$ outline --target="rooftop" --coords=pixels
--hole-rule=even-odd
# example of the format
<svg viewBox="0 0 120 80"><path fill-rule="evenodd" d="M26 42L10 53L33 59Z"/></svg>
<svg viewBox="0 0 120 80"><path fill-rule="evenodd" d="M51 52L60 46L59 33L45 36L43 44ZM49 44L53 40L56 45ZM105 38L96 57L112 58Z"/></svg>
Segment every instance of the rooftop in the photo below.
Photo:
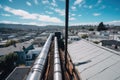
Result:
<svg viewBox="0 0 120 80"><path fill-rule="evenodd" d="M34 54L39 54L41 52L42 48L43 47L40 47L30 50L29 51L27 54L27 55Z"/></svg>
<svg viewBox="0 0 120 80"><path fill-rule="evenodd" d="M22 43L17 43L15 48L14 45L12 45L8 47L0 48L0 55L3 55L8 54L15 51L22 51L23 49L22 50L23 46L26 48L31 45L32 40L29 40L31 41L27 41Z"/></svg>
<svg viewBox="0 0 120 80"><path fill-rule="evenodd" d="M73 42L73 43L68 45L68 51L74 64L75 64L76 69L77 69L82 80L120 80L120 52L117 52L112 50L95 44L84 40L79 40L81 41Z"/></svg>
<svg viewBox="0 0 120 80"><path fill-rule="evenodd" d="M25 76L29 71L30 67L25 67L21 66L23 67L16 67L6 79L7 80L22 80L26 77Z"/></svg>

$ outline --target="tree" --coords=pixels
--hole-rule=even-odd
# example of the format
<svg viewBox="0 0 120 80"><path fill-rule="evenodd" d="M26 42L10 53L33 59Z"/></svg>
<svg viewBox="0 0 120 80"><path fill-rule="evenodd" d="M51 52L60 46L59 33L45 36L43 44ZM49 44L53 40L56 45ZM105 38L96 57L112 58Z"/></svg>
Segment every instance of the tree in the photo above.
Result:
<svg viewBox="0 0 120 80"><path fill-rule="evenodd" d="M85 28L86 27L82 27L83 31Z"/></svg>
<svg viewBox="0 0 120 80"><path fill-rule="evenodd" d="M93 28L89 28L89 31L94 31L94 29Z"/></svg>
<svg viewBox="0 0 120 80"><path fill-rule="evenodd" d="M84 39L88 38L88 35L87 34L84 34L80 37Z"/></svg>
<svg viewBox="0 0 120 80"><path fill-rule="evenodd" d="M7 47L11 45L12 45L16 46L14 45L18 42L13 40L8 40L5 45L5 47Z"/></svg>
<svg viewBox="0 0 120 80"><path fill-rule="evenodd" d="M103 23L102 21L98 26L97 29L97 31L100 31L107 30L107 29Z"/></svg>
<svg viewBox="0 0 120 80"><path fill-rule="evenodd" d="M0 57L0 72L2 72L1 77L0 75L0 80L2 79L3 80L7 77L16 66L15 64L17 60L18 57L16 53L10 53L4 56Z"/></svg>
<svg viewBox="0 0 120 80"><path fill-rule="evenodd" d="M15 66L15 64L14 64L17 60L18 57L16 53L10 53L6 55L5 55L2 60L2 63L5 63L1 65L4 65L3 70L10 70L14 68ZM0 65L0 67L1 67L1 66Z"/></svg>

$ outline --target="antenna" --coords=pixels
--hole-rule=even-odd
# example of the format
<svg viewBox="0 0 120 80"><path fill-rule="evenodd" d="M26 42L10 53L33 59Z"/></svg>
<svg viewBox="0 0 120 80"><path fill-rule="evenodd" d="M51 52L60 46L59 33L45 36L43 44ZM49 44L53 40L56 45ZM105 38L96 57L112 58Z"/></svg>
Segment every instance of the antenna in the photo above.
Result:
<svg viewBox="0 0 120 80"><path fill-rule="evenodd" d="M65 7L66 5L65 10L65 66L67 66L67 49L68 45L67 47L68 40L67 42L68 38L68 27L69 15L69 0L66 0L66 4Z"/></svg>

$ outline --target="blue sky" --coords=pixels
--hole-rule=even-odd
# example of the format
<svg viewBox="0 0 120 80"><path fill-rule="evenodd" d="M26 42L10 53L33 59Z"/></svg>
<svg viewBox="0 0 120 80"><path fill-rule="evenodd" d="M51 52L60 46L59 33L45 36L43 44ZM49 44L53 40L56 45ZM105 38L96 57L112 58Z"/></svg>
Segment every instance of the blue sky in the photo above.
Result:
<svg viewBox="0 0 120 80"><path fill-rule="evenodd" d="M64 25L65 18L65 0L0 0L0 23L7 23L20 24L24 24L41 25ZM97 24L101 22L102 21L107 24L109 24L120 25L120 0L70 0L69 13L69 25L90 24Z"/></svg>

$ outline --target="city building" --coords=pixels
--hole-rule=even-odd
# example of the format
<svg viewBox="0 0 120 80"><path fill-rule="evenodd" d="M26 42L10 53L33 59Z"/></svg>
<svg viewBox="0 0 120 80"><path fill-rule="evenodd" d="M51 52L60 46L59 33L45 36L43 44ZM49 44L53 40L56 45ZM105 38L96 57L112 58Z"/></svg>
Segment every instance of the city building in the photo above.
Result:
<svg viewBox="0 0 120 80"><path fill-rule="evenodd" d="M26 66L31 66L35 60L36 58L40 53L42 49L43 48L39 47L28 51L27 55L26 53L25 62Z"/></svg>

